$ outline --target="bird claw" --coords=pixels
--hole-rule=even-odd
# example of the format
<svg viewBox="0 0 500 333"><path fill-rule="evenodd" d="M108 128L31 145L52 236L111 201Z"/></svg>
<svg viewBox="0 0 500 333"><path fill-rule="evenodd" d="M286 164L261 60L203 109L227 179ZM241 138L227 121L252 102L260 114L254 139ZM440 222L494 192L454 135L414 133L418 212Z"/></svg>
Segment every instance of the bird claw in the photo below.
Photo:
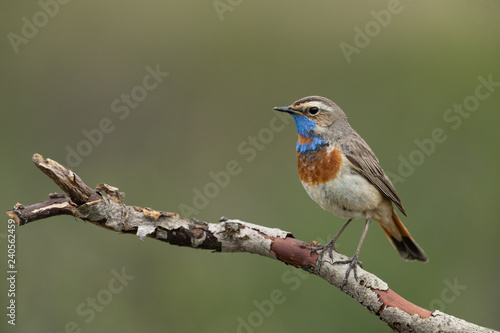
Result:
<svg viewBox="0 0 500 333"><path fill-rule="evenodd" d="M342 290L345 285L346 285L349 275L352 269L354 276L355 280L358 281L357 272L357 268L358 264L362 269L362 262L358 260L358 256L356 253L353 257L346 260L337 261L332 264L348 264L347 270L343 281L340 289Z"/></svg>
<svg viewBox="0 0 500 333"><path fill-rule="evenodd" d="M320 272L323 261L324 254L328 252L329 256L333 261L333 251L337 252L335 246L333 242L329 242L328 244L321 246L311 248L311 252L309 253L315 253L319 254L318 263L316 269L317 272Z"/></svg>

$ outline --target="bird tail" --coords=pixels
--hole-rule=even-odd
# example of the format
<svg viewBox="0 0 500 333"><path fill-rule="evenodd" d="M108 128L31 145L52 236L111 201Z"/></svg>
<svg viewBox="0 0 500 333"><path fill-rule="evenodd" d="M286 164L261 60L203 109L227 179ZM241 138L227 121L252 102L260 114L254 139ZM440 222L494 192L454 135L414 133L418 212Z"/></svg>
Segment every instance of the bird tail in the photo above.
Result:
<svg viewBox="0 0 500 333"><path fill-rule="evenodd" d="M413 239L399 218L394 210L392 212L392 225L388 228L381 223L380 223L385 233L391 242L402 258L409 261L416 260L424 262L428 262L428 258L424 252L421 248Z"/></svg>

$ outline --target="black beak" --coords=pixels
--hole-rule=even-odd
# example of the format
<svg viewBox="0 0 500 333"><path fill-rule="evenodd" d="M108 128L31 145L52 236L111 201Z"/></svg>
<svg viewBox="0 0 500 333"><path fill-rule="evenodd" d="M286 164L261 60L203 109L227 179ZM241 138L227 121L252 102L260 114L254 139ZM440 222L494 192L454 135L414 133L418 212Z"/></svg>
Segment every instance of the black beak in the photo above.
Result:
<svg viewBox="0 0 500 333"><path fill-rule="evenodd" d="M296 111L294 110L289 106L285 107L275 107L272 109L278 111L282 112L295 113Z"/></svg>

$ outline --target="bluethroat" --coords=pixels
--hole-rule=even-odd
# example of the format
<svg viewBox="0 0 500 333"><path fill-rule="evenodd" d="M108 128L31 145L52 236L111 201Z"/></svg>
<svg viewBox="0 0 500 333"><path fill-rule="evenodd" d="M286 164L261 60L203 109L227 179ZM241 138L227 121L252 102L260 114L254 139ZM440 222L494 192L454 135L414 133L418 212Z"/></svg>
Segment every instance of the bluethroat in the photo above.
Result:
<svg viewBox="0 0 500 333"><path fill-rule="evenodd" d="M335 251L335 243L340 235L354 218L364 217L366 222L355 254L347 260L333 262L335 264L348 264L347 271L342 286L346 284L349 275L352 270L357 281L356 265L360 265L359 254L371 220L378 221L390 241L403 259L427 262L428 259L424 252L411 236L399 218L393 206L397 207L402 214L407 216L400 199L393 185L381 167L377 158L368 145L350 125L344 112L331 100L318 96L310 96L299 99L287 107L275 107L274 110L289 113L294 119L298 135L296 150L299 178L310 197L324 209L337 216L348 219L330 242L326 245L313 248L312 251L319 253L318 266L319 271L325 252Z"/></svg>

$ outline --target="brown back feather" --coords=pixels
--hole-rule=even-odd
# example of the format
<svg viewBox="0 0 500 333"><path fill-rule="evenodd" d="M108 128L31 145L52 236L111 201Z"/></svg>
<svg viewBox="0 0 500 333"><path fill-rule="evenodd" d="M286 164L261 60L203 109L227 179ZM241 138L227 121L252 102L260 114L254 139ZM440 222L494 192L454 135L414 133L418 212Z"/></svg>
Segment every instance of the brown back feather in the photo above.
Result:
<svg viewBox="0 0 500 333"><path fill-rule="evenodd" d="M361 137L355 133L355 135L351 135L347 138L339 141L339 143L343 152L347 158L352 164L355 169L371 183L380 190L380 192L394 203L406 217L406 214L396 190L389 179L386 175L381 167L377 158L373 152Z"/></svg>

